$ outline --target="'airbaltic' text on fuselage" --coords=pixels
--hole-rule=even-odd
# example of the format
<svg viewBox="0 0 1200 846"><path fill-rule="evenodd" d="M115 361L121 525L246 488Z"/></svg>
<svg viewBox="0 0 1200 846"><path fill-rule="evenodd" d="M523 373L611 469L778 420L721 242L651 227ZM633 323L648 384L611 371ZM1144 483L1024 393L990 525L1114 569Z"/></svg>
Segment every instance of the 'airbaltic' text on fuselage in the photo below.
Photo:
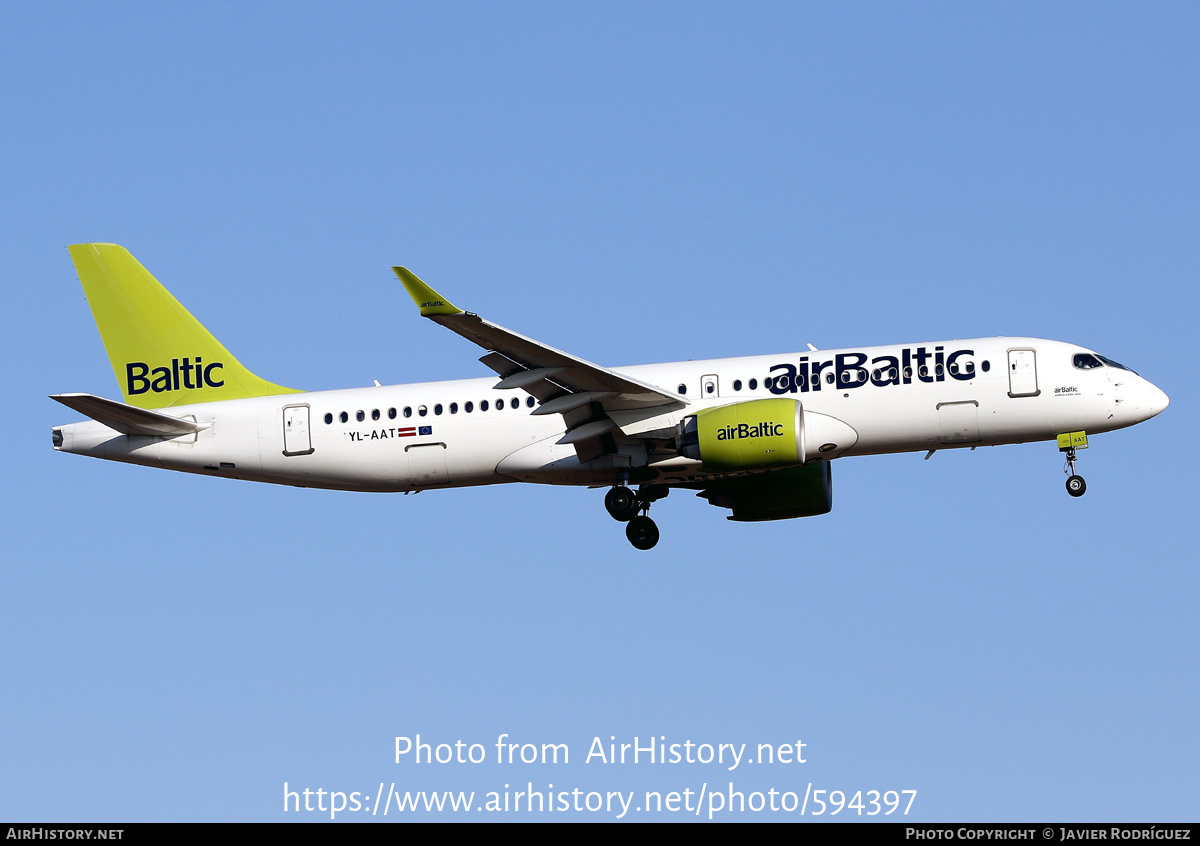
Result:
<svg viewBox="0 0 1200 846"><path fill-rule="evenodd" d="M963 349L946 354L943 346L936 346L932 354L922 347L900 349L900 356L882 355L869 360L871 371L867 370L868 355L860 352L838 353L830 361L809 361L808 355L800 357L798 366L788 363L773 365L768 389L775 394L821 391L823 378L838 389L854 389L869 383L876 386L911 384L914 378L923 383L944 382L947 375L956 380L965 381L973 379L976 374L974 360L959 362L960 357L975 355L973 350Z"/></svg>

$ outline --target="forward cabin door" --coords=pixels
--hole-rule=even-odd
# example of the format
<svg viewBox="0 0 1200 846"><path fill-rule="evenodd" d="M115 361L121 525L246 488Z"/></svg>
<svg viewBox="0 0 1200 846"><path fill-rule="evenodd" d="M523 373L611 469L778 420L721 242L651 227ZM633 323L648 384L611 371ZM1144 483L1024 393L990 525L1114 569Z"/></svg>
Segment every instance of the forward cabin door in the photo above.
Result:
<svg viewBox="0 0 1200 846"><path fill-rule="evenodd" d="M1008 351L1008 366L1010 386L1009 397L1036 396L1040 393L1037 382L1036 359L1036 352L1032 349L1014 349Z"/></svg>
<svg viewBox="0 0 1200 846"><path fill-rule="evenodd" d="M289 406L283 408L284 456L290 456L310 454L314 451L311 445L309 422L310 407L306 404Z"/></svg>

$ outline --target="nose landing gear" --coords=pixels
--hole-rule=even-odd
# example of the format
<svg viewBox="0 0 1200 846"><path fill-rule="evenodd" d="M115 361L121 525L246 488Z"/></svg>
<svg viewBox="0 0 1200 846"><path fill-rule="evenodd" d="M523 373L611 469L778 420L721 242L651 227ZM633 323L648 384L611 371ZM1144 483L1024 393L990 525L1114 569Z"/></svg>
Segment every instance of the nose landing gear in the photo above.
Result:
<svg viewBox="0 0 1200 846"><path fill-rule="evenodd" d="M1075 474L1076 451L1073 446L1065 450L1066 454L1067 467L1065 471L1068 475L1066 486L1067 491L1071 496L1076 497L1082 496L1086 491L1086 483L1082 476Z"/></svg>
<svg viewBox="0 0 1200 846"><path fill-rule="evenodd" d="M605 496L605 508L613 518L627 524L626 535L631 544L639 550L649 550L657 544L660 534L656 524L648 515L651 503L669 494L669 488L664 485L642 485L636 493L621 483L617 483Z"/></svg>
<svg viewBox="0 0 1200 846"><path fill-rule="evenodd" d="M1088 448L1087 438L1085 432L1074 432L1058 436L1058 445L1061 452L1065 453L1066 463L1064 470L1068 475L1066 486L1067 492L1074 497L1082 496L1086 490L1086 484L1083 478L1075 473L1075 467L1077 456L1076 449Z"/></svg>

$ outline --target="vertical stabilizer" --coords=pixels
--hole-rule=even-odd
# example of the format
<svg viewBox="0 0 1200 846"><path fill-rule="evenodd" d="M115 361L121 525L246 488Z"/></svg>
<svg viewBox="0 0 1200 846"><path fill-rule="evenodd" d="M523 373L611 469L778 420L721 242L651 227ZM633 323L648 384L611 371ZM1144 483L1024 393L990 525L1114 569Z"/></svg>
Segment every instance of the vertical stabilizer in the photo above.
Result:
<svg viewBox="0 0 1200 846"><path fill-rule="evenodd" d="M142 408L149 408L299 392L264 380L242 366L127 250L115 244L91 243L68 247L126 403Z"/></svg>

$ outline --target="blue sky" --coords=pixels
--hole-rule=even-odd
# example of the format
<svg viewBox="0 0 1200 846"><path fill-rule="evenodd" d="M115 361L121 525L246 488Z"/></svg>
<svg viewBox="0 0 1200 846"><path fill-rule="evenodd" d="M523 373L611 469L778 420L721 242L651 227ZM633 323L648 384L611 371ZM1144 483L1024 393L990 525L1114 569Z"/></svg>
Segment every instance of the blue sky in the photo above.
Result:
<svg viewBox="0 0 1200 846"><path fill-rule="evenodd" d="M0 228L9 260L1 368L10 463L2 496L7 540L0 605L0 818L68 821L323 819L282 811L283 784L330 791L534 789L663 792L734 783L737 790L919 790L908 820L1185 820L1196 817L1198 653L1194 421L1200 87L1195 61L1200 12L1193 4L352 4L10 5L0 48ZM77 419L45 396L67 390L120 395L65 247L86 240L125 244L243 363L273 382L313 389L487 375L470 344L418 317L388 268L403 262L458 304L530 336L607 365L991 335L1028 335L1078 342L1132 366L1171 395L1170 410L1142 426L1094 438L1081 464L1088 495L1068 498L1053 444L837 460L834 512L819 518L745 526L680 491L654 508L664 539L651 554L632 551L595 491L515 486L397 496L311 491L193 477L53 453L49 427ZM704 743L806 743L805 765L585 765L593 737ZM431 741L568 743L572 762L559 766L393 764L395 736Z"/></svg>

